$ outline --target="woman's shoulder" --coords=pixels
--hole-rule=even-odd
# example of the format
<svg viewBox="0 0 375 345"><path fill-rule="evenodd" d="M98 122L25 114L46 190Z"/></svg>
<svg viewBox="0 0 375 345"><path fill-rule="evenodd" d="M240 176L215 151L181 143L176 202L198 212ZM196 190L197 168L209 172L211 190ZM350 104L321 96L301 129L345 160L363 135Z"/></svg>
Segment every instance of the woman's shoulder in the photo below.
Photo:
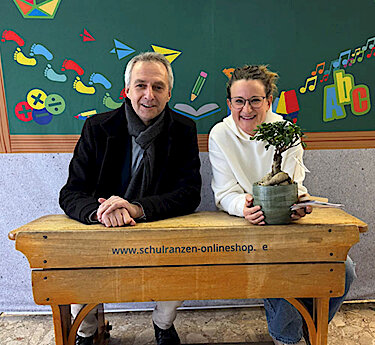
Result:
<svg viewBox="0 0 375 345"><path fill-rule="evenodd" d="M225 132L226 128L226 126L223 121L216 123L211 129L209 133L210 136L219 134L220 133Z"/></svg>
<svg viewBox="0 0 375 345"><path fill-rule="evenodd" d="M227 116L229 117L226 117L220 122L214 125L210 131L209 136L219 136L233 132L232 126L233 128L235 125L233 120L231 116Z"/></svg>
<svg viewBox="0 0 375 345"><path fill-rule="evenodd" d="M283 121L287 121L280 115L275 113L270 109L267 113L266 117L265 122L269 123Z"/></svg>

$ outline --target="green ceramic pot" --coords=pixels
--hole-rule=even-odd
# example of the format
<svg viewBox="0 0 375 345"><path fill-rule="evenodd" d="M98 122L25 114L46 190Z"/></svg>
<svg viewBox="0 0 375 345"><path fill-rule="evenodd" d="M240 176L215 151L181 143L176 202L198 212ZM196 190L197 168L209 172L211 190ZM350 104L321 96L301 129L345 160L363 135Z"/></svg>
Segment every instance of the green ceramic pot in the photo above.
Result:
<svg viewBox="0 0 375 345"><path fill-rule="evenodd" d="M291 215L290 206L296 203L298 199L298 188L296 183L288 185L276 186L264 186L253 184L253 189L254 205L260 205L264 214L266 224L287 224L291 222Z"/></svg>

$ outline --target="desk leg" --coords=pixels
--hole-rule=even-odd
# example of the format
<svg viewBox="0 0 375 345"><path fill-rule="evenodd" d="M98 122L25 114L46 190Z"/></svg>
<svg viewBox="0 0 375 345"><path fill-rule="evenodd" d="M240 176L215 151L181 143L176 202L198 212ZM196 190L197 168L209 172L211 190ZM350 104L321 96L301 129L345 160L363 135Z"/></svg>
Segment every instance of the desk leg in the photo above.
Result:
<svg viewBox="0 0 375 345"><path fill-rule="evenodd" d="M80 325L89 312L97 306L97 304L93 303L95 304L85 304L76 317L71 327L66 345L74 345L75 343L76 335Z"/></svg>
<svg viewBox="0 0 375 345"><path fill-rule="evenodd" d="M98 326L98 330L97 334L95 338L95 345L107 345L109 341L110 334L109 332L112 328L112 327L106 319L105 321L103 304L100 304L97 312Z"/></svg>
<svg viewBox="0 0 375 345"><path fill-rule="evenodd" d="M87 315L97 304L87 304L81 310L72 324L71 315L70 305L51 305L53 316L54 327L55 335L55 345L74 345L77 332L78 329L83 320ZM98 311L98 333L95 339L95 345L104 345L108 343L109 335L109 331L112 327L107 323L105 321L103 308L101 307Z"/></svg>
<svg viewBox="0 0 375 345"><path fill-rule="evenodd" d="M313 320L309 312L302 302L294 298L286 298L286 300L296 308L304 319L308 328L309 336L311 345L317 345L317 334L315 325Z"/></svg>
<svg viewBox="0 0 375 345"><path fill-rule="evenodd" d="M317 331L317 345L327 345L328 331L328 327L329 305L329 298L316 298L316 309L317 315L316 319Z"/></svg>
<svg viewBox="0 0 375 345"><path fill-rule="evenodd" d="M53 319L55 335L55 345L68 345L68 335L70 331L71 323L71 316L70 305L51 305L53 315Z"/></svg>

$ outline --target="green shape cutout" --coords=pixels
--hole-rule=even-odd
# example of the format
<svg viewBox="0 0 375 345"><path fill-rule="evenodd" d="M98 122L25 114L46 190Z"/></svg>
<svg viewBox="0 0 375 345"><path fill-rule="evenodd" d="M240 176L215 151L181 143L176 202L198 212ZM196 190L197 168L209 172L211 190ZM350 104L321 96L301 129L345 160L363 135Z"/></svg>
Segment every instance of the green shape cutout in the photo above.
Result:
<svg viewBox="0 0 375 345"><path fill-rule="evenodd" d="M14 3L21 14L24 18L29 19L54 19L54 18L62 0L58 0L55 8L52 15L51 15L40 9L40 5L41 6L45 5L54 0L48 0L41 2L40 1L34 2L35 4L34 5L27 1L26 2L22 0L13 0ZM32 7L28 13L24 14L21 9L18 2L20 2L20 1Z"/></svg>

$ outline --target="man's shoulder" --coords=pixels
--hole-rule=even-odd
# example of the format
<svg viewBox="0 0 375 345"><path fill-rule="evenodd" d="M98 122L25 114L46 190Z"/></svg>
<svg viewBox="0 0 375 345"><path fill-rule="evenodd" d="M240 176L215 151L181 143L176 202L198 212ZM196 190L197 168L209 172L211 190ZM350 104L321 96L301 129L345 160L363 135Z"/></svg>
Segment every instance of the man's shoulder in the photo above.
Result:
<svg viewBox="0 0 375 345"><path fill-rule="evenodd" d="M168 108L172 122L177 125L183 127L195 128L196 126L195 121L187 117L177 113L171 109L169 108Z"/></svg>
<svg viewBox="0 0 375 345"><path fill-rule="evenodd" d="M101 125L114 118L121 117L122 117L123 109L123 104L122 106L118 108L107 112L99 113L94 115L85 121L89 121L91 126Z"/></svg>

